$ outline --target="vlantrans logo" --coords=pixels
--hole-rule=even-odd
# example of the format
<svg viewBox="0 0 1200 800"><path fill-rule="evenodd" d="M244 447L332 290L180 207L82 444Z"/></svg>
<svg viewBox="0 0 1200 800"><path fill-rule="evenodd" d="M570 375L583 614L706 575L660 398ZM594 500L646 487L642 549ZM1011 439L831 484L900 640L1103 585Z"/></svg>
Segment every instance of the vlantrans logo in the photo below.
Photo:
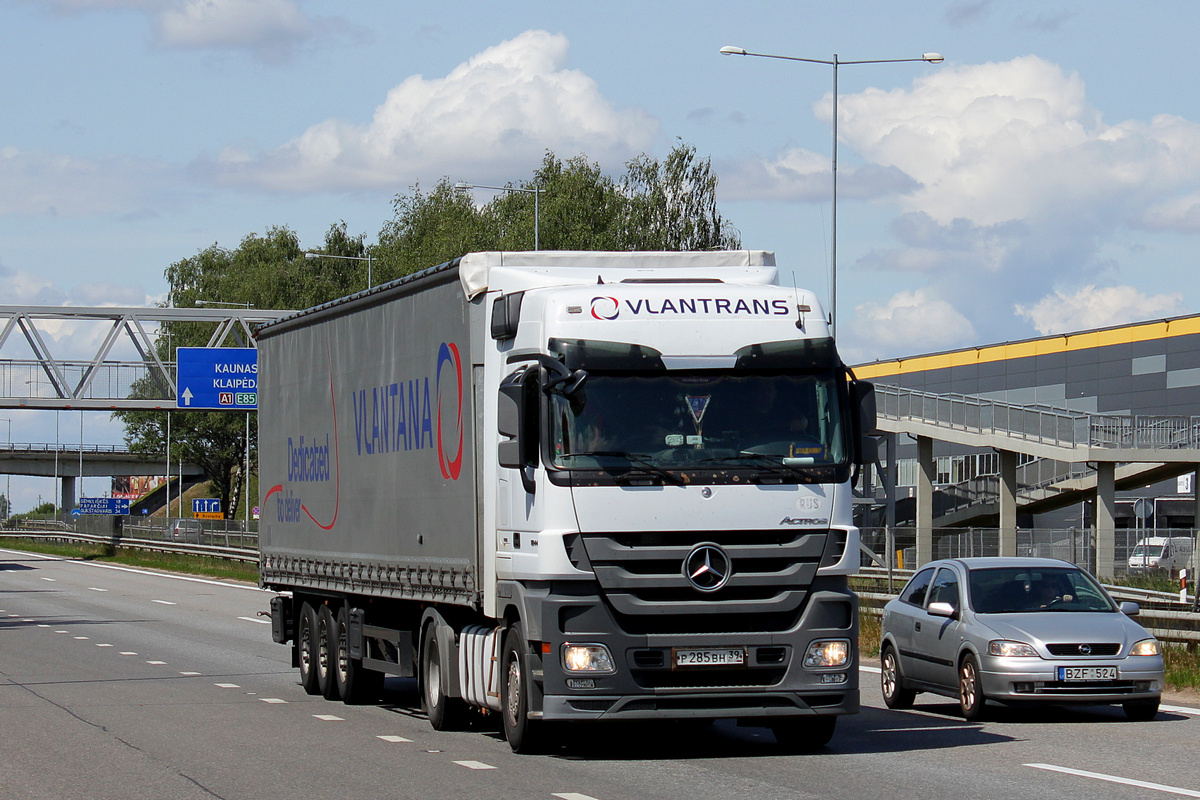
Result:
<svg viewBox="0 0 1200 800"><path fill-rule="evenodd" d="M714 316L744 316L748 317L777 316L788 316L791 312L787 301L783 299L755 299L707 297L626 300L620 301L612 296L597 296L591 300L591 314L594 319L605 321L613 321L624 315L635 317L645 317L665 315Z"/></svg>

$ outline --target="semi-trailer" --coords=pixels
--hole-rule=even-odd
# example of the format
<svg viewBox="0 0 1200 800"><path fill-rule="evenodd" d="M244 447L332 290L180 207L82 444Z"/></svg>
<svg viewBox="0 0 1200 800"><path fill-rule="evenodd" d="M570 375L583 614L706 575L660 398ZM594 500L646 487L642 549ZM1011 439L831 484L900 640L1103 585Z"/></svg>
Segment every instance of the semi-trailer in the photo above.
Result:
<svg viewBox="0 0 1200 800"><path fill-rule="evenodd" d="M352 704L378 696L384 674L415 678L430 722L439 731L461 727L475 714L498 714L508 743L518 753L534 749L551 724L654 719L729 719L770 728L789 747L820 747L831 738L838 716L858 711L858 603L846 580L859 566L859 540L851 509L852 477L871 458L875 397L840 360L821 307L813 293L782 285L772 252L682 252L476 252L396 281L283 318L258 329L262 586L280 593L271 602L273 639L290 647L305 691Z"/></svg>

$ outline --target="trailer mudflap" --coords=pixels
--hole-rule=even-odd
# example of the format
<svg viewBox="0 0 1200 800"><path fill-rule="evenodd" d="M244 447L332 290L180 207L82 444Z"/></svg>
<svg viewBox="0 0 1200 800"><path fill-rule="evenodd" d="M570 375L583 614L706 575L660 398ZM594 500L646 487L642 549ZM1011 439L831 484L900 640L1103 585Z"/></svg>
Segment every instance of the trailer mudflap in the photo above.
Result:
<svg viewBox="0 0 1200 800"><path fill-rule="evenodd" d="M277 596L270 599L270 611L273 641L282 644L288 643L292 638L292 631L291 604L290 599L282 596Z"/></svg>

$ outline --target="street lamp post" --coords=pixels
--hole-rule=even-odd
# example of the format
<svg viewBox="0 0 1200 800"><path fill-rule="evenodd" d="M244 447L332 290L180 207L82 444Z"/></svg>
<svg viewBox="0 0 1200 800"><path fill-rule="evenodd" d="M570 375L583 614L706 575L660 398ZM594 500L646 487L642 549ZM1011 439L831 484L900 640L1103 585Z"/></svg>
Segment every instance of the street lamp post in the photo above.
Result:
<svg viewBox="0 0 1200 800"><path fill-rule="evenodd" d="M487 189L499 191L533 194L535 203L534 212L535 227L534 234L534 251L540 250L539 225L539 218L540 214L539 207L540 187L529 188L506 186L494 186L459 182L455 185L455 189Z"/></svg>
<svg viewBox="0 0 1200 800"><path fill-rule="evenodd" d="M738 46L725 46L720 49L721 55L741 55L828 65L833 67L832 172L832 207L830 311L830 334L836 334L837 298L836 286L837 244L837 174L838 152L838 70L840 66L845 65L921 62L940 64L945 60L940 53L926 53L917 58L842 61L836 53L831 60L816 59L749 52Z"/></svg>
<svg viewBox="0 0 1200 800"><path fill-rule="evenodd" d="M9 473L6 477L6 482L5 505L3 521L7 521L11 514L11 476ZM9 450L12 450L11 426L12 422L11 418L3 418L1 421L7 422L7 445Z"/></svg>
<svg viewBox="0 0 1200 800"><path fill-rule="evenodd" d="M372 267L372 257L368 249L368 255L364 257L338 255L308 251L304 254L306 260L313 260L321 258L332 258L346 260L366 261L368 269L368 289L373 288Z"/></svg>

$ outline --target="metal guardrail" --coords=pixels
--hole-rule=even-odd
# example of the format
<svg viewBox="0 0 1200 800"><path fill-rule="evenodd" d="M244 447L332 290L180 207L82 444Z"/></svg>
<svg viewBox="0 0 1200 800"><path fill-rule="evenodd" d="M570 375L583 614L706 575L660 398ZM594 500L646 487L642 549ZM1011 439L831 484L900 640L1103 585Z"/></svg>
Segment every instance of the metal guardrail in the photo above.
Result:
<svg viewBox="0 0 1200 800"><path fill-rule="evenodd" d="M1200 448L1200 417L1182 416L1091 414L1043 405L1019 405L956 393L936 394L883 384L876 387L878 414L888 419L917 421L940 427L971 433L1001 435L1069 449L1090 447L1120 449L1177 449Z"/></svg>
<svg viewBox="0 0 1200 800"><path fill-rule="evenodd" d="M259 560L259 552L257 548L250 548L165 541L98 534L89 534L66 530L50 532L43 532L28 530L5 530L3 536L54 541L80 542L133 548L153 552L181 555L198 555L256 564Z"/></svg>
<svg viewBox="0 0 1200 800"><path fill-rule="evenodd" d="M1192 646L1200 642L1200 613L1191 611L1192 603L1180 601L1177 594L1104 584L1105 589L1117 602L1132 601L1141 606L1137 619L1149 632L1161 641ZM881 615L883 606L896 596L916 570L893 569L890 573L883 568L865 567L853 578L861 587L864 582L872 588L857 590L861 609L866 613L876 616ZM887 588L890 579L893 588Z"/></svg>

